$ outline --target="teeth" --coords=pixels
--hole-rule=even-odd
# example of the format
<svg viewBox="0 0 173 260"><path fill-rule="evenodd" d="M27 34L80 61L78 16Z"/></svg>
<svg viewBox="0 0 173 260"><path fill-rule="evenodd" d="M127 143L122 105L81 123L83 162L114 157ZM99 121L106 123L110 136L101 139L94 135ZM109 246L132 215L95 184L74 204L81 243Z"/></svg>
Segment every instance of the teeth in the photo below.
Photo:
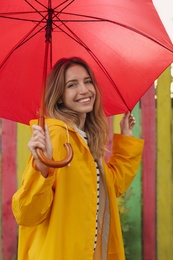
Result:
<svg viewBox="0 0 173 260"><path fill-rule="evenodd" d="M86 98L84 99L78 101L80 102L85 102L90 101L90 98Z"/></svg>

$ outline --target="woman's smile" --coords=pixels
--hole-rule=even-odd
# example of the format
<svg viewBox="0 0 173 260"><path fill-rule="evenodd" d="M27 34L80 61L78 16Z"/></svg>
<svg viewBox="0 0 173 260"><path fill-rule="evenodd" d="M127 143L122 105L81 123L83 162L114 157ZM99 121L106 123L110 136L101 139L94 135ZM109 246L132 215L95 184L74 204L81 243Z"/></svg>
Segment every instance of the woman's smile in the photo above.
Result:
<svg viewBox="0 0 173 260"><path fill-rule="evenodd" d="M91 100L91 98L85 98L83 99L77 100L77 102L83 102L81 103L86 102L87 102Z"/></svg>

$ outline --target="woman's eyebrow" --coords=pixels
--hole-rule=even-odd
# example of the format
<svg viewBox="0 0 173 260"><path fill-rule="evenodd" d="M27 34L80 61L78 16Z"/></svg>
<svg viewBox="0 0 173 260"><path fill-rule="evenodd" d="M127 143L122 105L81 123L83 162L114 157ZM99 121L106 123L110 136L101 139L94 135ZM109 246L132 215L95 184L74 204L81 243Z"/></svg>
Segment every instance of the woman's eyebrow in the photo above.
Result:
<svg viewBox="0 0 173 260"><path fill-rule="evenodd" d="M67 85L69 83L73 82L77 82L77 79L72 79L68 81L64 84Z"/></svg>
<svg viewBox="0 0 173 260"><path fill-rule="evenodd" d="M69 83L73 83L79 81L76 79L72 79L68 80L65 84L66 85ZM91 79L91 77L89 76L87 76L82 80Z"/></svg>

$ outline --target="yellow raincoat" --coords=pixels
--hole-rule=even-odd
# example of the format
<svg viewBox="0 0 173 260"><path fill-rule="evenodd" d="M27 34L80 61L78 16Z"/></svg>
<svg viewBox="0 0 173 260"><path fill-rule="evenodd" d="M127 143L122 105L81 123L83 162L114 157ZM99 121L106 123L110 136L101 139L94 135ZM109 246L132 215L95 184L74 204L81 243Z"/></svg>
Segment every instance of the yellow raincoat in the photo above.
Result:
<svg viewBox="0 0 173 260"><path fill-rule="evenodd" d="M72 128L65 125L62 121L54 119L47 119L46 121L49 127L53 148L53 156L56 161L64 158L66 153L63 144L68 141L67 136L69 132L70 142L74 151L74 158L68 166L50 171L48 178L44 178L40 173L33 168L32 163L32 157L30 157L23 176L21 188L14 195L12 201L12 209L17 222L20 225L19 230L19 237L18 260L93 260L93 251L96 223L96 197L97 192L96 183L95 163L87 145L81 136ZM115 134L113 137L113 152L107 165L102 158L103 178L107 192L106 199L102 233L103 249L103 259L108 260L125 260L118 208L116 198L125 192L132 181L137 171L141 158L143 146L143 140L137 138Z"/></svg>

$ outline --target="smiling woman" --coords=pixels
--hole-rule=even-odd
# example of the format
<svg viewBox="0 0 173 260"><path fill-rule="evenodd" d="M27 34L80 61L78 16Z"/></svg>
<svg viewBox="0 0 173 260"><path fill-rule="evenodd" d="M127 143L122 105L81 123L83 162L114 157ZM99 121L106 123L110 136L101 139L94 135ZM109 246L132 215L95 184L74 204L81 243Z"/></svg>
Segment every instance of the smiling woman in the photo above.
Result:
<svg viewBox="0 0 173 260"><path fill-rule="evenodd" d="M22 185L13 197L12 206L13 212L17 222L20 226L19 239L18 259L39 260L73 259L98 260L114 259L121 260L125 259L118 206L116 198L126 191L134 178L141 160L143 145L143 140L132 136L132 130L135 124L135 119L129 111L123 117L120 123L121 134L114 134L113 139L112 154L106 164L104 158L108 135L108 122L103 110L102 99L98 84L92 71L86 62L79 58L74 57L59 59L49 74L46 84L45 104L46 108L45 131L35 121L31 122L33 132L28 144L31 154L23 176ZM38 159L36 151L38 147L42 149L47 157L56 161L64 158L64 151L61 146L67 139L74 149L74 156L71 162L64 167L53 169L45 165Z"/></svg>

